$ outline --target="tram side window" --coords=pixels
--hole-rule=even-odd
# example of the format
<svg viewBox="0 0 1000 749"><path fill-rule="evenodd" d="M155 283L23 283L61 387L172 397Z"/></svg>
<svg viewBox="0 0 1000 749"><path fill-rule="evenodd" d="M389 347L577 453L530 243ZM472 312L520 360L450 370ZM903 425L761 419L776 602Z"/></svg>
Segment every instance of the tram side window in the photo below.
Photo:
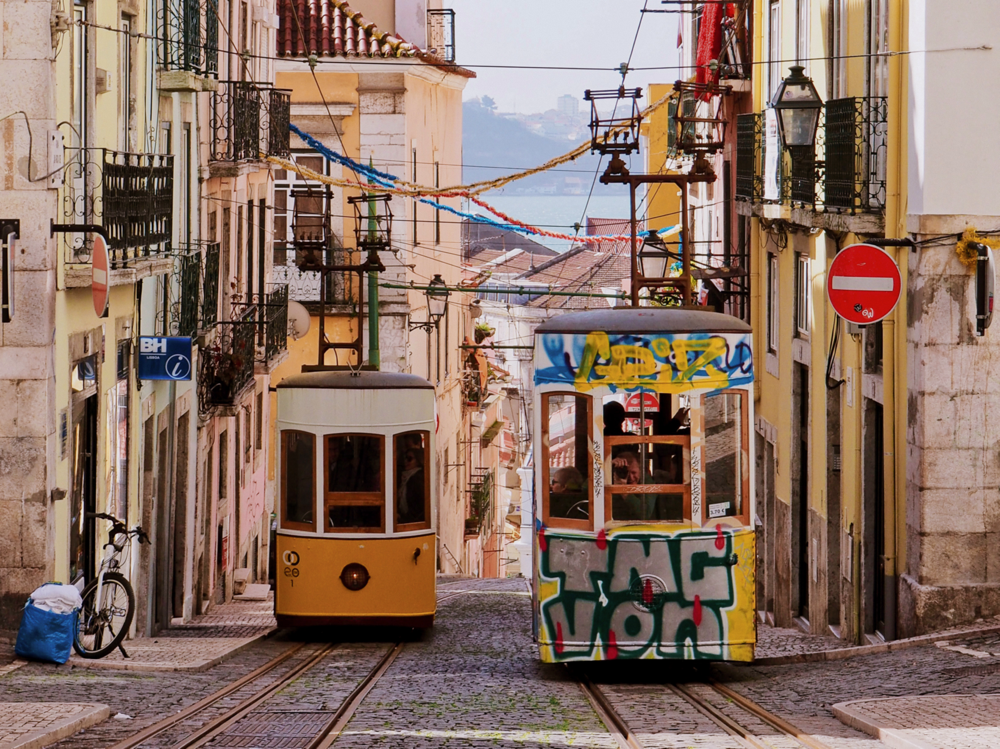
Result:
<svg viewBox="0 0 1000 749"><path fill-rule="evenodd" d="M381 531L385 528L384 513L385 498L384 487L384 436L349 434L345 435L328 435L325 439L325 465L327 530Z"/></svg>
<svg viewBox="0 0 1000 749"><path fill-rule="evenodd" d="M544 516L545 522L566 527L591 528L592 508L591 447L591 398L587 396L551 393L543 396L543 446Z"/></svg>
<svg viewBox="0 0 1000 749"><path fill-rule="evenodd" d="M282 526L289 529L314 530L315 488L315 436L309 433L291 430L282 430L282 487L283 503Z"/></svg>
<svg viewBox="0 0 1000 749"><path fill-rule="evenodd" d="M430 508L429 431L415 431L395 435L393 449L395 467L395 521L397 530L415 530L429 527Z"/></svg>
<svg viewBox="0 0 1000 749"><path fill-rule="evenodd" d="M606 516L610 521L627 522L683 522L690 519L690 437L689 416L685 401L675 403L669 394L637 393L629 396L613 395L604 398L605 490Z"/></svg>
<svg viewBox="0 0 1000 749"><path fill-rule="evenodd" d="M705 444L705 459L706 513L708 518L741 516L745 513L743 505L747 490L748 477L747 470L748 459L747 449L745 395L741 390L705 396L703 401Z"/></svg>

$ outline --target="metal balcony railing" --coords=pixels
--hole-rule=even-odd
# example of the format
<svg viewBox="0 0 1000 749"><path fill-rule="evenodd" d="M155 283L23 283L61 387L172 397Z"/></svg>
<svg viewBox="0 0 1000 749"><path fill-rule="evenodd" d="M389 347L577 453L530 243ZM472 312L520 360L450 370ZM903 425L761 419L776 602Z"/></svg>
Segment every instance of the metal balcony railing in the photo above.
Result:
<svg viewBox="0 0 1000 749"><path fill-rule="evenodd" d="M290 91L246 81L221 81L213 98L212 115L212 139L211 160L216 161L229 161L234 162L259 159L263 153L287 158L290 152Z"/></svg>
<svg viewBox="0 0 1000 749"><path fill-rule="evenodd" d="M760 202L762 194L762 171L761 158L762 150L763 116L760 112L737 115L736 194L737 200Z"/></svg>
<svg viewBox="0 0 1000 749"><path fill-rule="evenodd" d="M322 274L318 271L300 270L296 263L297 250L276 246L272 277L275 284L287 285L289 298L304 304L317 304L321 301L331 305L342 305L353 304L357 297L357 275L350 273L332 273L327 275L325 289L322 288L321 278ZM352 262L350 250L339 248L326 250L322 256L322 263L330 265L345 265Z"/></svg>
<svg viewBox="0 0 1000 749"><path fill-rule="evenodd" d="M282 351L287 350L288 306L289 295L287 286L280 286L267 295L262 311L263 325L263 344L265 361L270 362Z"/></svg>
<svg viewBox="0 0 1000 749"><path fill-rule="evenodd" d="M455 63L455 12L451 9L427 10L428 47L430 51L450 63Z"/></svg>
<svg viewBox="0 0 1000 749"><path fill-rule="evenodd" d="M179 292L176 335L184 337L194 337L197 333L198 328L199 304L201 285L202 256L200 249L196 248L192 251L179 256Z"/></svg>
<svg viewBox="0 0 1000 749"><path fill-rule="evenodd" d="M156 48L158 68L167 71L188 71L207 77L218 77L219 19L216 0L162 0L156 4L157 38Z"/></svg>
<svg viewBox="0 0 1000 749"><path fill-rule="evenodd" d="M852 212L882 210L885 206L886 183L887 97L851 97L826 101L824 200L826 207L845 209Z"/></svg>
<svg viewBox="0 0 1000 749"><path fill-rule="evenodd" d="M212 345L201 350L198 385L200 408L204 414L216 406L235 406L236 397L254 378L255 347L259 314L256 306L250 305L228 323L221 326L221 334Z"/></svg>
<svg viewBox="0 0 1000 749"><path fill-rule="evenodd" d="M207 329L215 325L219 318L220 264L220 243L216 242L207 244L205 251L203 271L200 326L202 330Z"/></svg>
<svg viewBox="0 0 1000 749"><path fill-rule="evenodd" d="M113 269L126 267L130 262L169 253L173 211L173 155L128 153L102 149L76 148L66 150L65 160L67 164L66 180L61 193L64 223L100 225L104 228L108 243L110 264ZM67 253L65 259L69 263L90 263L91 243L81 234L66 234Z"/></svg>

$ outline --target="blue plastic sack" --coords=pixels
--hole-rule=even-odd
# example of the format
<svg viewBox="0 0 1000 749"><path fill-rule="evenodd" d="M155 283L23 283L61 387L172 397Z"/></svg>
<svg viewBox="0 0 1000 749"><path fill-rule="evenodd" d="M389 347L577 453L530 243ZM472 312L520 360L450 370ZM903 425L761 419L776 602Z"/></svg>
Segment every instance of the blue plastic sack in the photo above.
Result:
<svg viewBox="0 0 1000 749"><path fill-rule="evenodd" d="M77 612L63 614L47 611L34 605L29 597L25 606L15 645L16 656L27 659L62 664L69 659L77 623Z"/></svg>

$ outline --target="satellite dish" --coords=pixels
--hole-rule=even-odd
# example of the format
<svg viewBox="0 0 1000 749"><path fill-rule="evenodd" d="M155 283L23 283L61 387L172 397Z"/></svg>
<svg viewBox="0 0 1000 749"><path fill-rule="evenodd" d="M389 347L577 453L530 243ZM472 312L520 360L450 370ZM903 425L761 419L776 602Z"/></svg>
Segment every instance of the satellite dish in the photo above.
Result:
<svg viewBox="0 0 1000 749"><path fill-rule="evenodd" d="M311 317L307 309L300 303L290 299L288 303L287 332L288 336L294 340L298 340L302 338L308 333L311 323Z"/></svg>

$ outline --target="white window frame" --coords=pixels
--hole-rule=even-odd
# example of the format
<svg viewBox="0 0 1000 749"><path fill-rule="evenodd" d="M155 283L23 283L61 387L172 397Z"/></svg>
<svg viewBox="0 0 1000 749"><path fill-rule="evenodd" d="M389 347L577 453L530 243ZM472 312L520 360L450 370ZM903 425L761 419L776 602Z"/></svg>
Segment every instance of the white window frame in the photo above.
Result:
<svg viewBox="0 0 1000 749"><path fill-rule="evenodd" d="M810 0L796 0L797 4L796 11L796 57L798 64L803 66L806 70L804 74L808 75L809 64L810 36Z"/></svg>
<svg viewBox="0 0 1000 749"><path fill-rule="evenodd" d="M778 277L779 264L777 255L769 252L768 256L767 285L768 301L767 318L766 339L768 351L774 353L778 352L778 334L780 297Z"/></svg>
<svg viewBox="0 0 1000 749"><path fill-rule="evenodd" d="M810 275L810 256L805 253L798 253L796 257L796 294L795 298L796 306L796 328L801 337L809 338L810 329L810 286L811 282Z"/></svg>
<svg viewBox="0 0 1000 749"><path fill-rule="evenodd" d="M768 33L768 102L772 99L782 78L781 71L781 21L780 4L774 0L772 0L770 7L770 15Z"/></svg>

